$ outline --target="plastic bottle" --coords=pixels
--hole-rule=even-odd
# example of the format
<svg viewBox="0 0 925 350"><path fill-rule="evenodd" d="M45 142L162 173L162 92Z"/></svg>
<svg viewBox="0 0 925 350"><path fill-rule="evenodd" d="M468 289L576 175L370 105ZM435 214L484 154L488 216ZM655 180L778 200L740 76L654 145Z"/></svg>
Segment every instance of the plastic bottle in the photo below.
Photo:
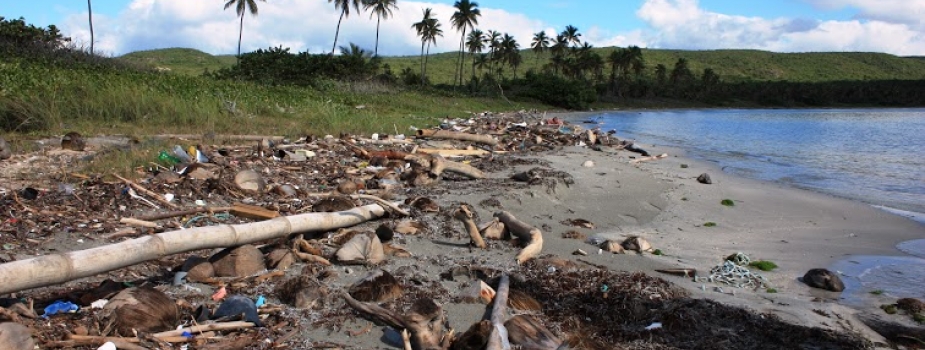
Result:
<svg viewBox="0 0 925 350"><path fill-rule="evenodd" d="M170 165L174 165L182 161L178 158L170 154L166 151L161 151L158 156L159 160L166 163Z"/></svg>

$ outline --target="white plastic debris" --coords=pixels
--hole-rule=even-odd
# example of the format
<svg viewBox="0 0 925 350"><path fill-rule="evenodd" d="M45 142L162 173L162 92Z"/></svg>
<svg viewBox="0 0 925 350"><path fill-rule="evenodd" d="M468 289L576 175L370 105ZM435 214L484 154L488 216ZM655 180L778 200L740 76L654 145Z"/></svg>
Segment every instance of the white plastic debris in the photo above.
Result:
<svg viewBox="0 0 925 350"><path fill-rule="evenodd" d="M662 328L662 323L660 322L655 322L650 325L644 328L649 331Z"/></svg>
<svg viewBox="0 0 925 350"><path fill-rule="evenodd" d="M91 309L102 309L108 302L108 300L106 299L100 299L91 303Z"/></svg>
<svg viewBox="0 0 925 350"><path fill-rule="evenodd" d="M175 197L175 195L171 193L165 193L163 197L167 202L171 202Z"/></svg>
<svg viewBox="0 0 925 350"><path fill-rule="evenodd" d="M112 342L107 342L98 348L98 350L117 350L117 349L116 345Z"/></svg>
<svg viewBox="0 0 925 350"><path fill-rule="evenodd" d="M204 206L206 205L205 201L201 200L196 200L195 203L196 206Z"/></svg>

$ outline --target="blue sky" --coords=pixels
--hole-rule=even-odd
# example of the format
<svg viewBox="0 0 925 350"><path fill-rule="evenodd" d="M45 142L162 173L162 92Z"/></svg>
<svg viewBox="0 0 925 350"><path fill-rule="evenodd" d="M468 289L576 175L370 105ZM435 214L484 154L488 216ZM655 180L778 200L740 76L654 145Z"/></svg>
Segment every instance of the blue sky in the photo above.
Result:
<svg viewBox="0 0 925 350"><path fill-rule="evenodd" d="M528 47L533 33L543 31L553 34L570 24L581 29L583 39L598 47L636 45L653 48L694 49L755 49L786 52L822 51L862 51L885 52L900 55L925 55L925 0L532 0L483 0L478 2L483 13L479 28L485 30L491 29L513 34L524 47ZM169 47L191 47L215 54L235 53L237 34L237 22L233 11L222 11L223 0L98 0L93 3L97 47L114 56L137 50ZM260 16L245 18L244 50L281 45L299 51L321 52L330 50L338 15L331 4L323 0L270 0L260 4ZM398 0L399 9L392 18L383 21L379 52L386 55L412 55L418 52L421 43L409 25L419 19L422 8L432 7L444 24L445 36L433 51L453 50L459 34L449 26L448 17L453 11L451 0L413 1ZM0 9L0 16L11 18L25 17L28 22L38 25L55 24L81 44L89 43L86 2L71 0L32 0L28 1L7 1ZM344 20L339 45L354 42L370 50L374 44L375 24L367 14L356 14Z"/></svg>

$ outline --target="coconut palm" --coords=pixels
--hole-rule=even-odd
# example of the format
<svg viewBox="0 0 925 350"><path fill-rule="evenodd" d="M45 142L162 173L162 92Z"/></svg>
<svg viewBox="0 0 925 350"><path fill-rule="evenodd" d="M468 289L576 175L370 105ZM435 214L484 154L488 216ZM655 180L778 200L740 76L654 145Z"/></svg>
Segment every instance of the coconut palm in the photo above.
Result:
<svg viewBox="0 0 925 350"><path fill-rule="evenodd" d="M422 46L421 44L420 63L420 70L423 83L424 61L424 53L426 41L424 39L425 32L430 22L434 20L435 15L432 10L432 8L427 8L423 10L423 17L421 21L416 23L412 24L412 28L414 28L417 34L421 38Z"/></svg>
<svg viewBox="0 0 925 350"><path fill-rule="evenodd" d="M388 18L393 16L393 10L397 10L396 0L365 0L364 9L371 10L370 18L375 15L377 19L376 38L374 52L374 56L378 56L379 29L381 19Z"/></svg>
<svg viewBox="0 0 925 350"><path fill-rule="evenodd" d="M94 33L92 15L92 11L91 0L87 0L88 9L88 13L89 27L91 39L90 42L90 54L93 55L94 53L94 40L95 42Z"/></svg>
<svg viewBox="0 0 925 350"><path fill-rule="evenodd" d="M461 30L462 34L460 39L458 60L457 65L457 75L459 84L462 85L462 64L465 57L464 47L465 43L466 31L469 28L474 28L478 23L478 19L481 15L477 2L466 0L459 0L454 3L454 7L458 10L451 16L451 24L454 29Z"/></svg>
<svg viewBox="0 0 925 350"><path fill-rule="evenodd" d="M370 57L370 53L356 44L351 42L348 46L340 46L340 51L341 55L348 56L355 58L361 59L365 59Z"/></svg>
<svg viewBox="0 0 925 350"><path fill-rule="evenodd" d="M566 40L570 44L578 45L582 42L580 39L581 35L578 31L577 27L570 25L568 25L562 33Z"/></svg>
<svg viewBox="0 0 925 350"><path fill-rule="evenodd" d="M480 53L484 50L486 41L485 35L482 31L478 29L474 29L467 37L466 46L469 53L473 55L472 58L472 66L471 73L472 77L475 77L475 65L476 57L474 54Z"/></svg>
<svg viewBox="0 0 925 350"><path fill-rule="evenodd" d="M658 84L660 85L664 85L667 79L667 67L663 64L657 64L655 68L656 79Z"/></svg>
<svg viewBox="0 0 925 350"><path fill-rule="evenodd" d="M536 55L536 60L539 61L541 54L545 52L549 49L551 40L548 36L545 31L541 31L534 34L533 40L531 44L531 48Z"/></svg>
<svg viewBox="0 0 925 350"><path fill-rule="evenodd" d="M245 12L248 12L252 15L256 16L258 13L258 8L255 0L228 0L223 7L226 10L234 6L237 14L240 18L239 31L239 37L237 55L239 58L241 54L241 45L243 33L243 23ZM267 0L259 0L264 2Z"/></svg>
<svg viewBox="0 0 925 350"><path fill-rule="evenodd" d="M497 61L496 57L499 49L502 35L500 32L493 30L489 30L487 33L487 42L489 49L489 73L493 72L495 62Z"/></svg>
<svg viewBox="0 0 925 350"><path fill-rule="evenodd" d="M436 45L436 37L442 37L443 32L439 21L435 18L431 8L426 8L423 13L423 20L412 25L416 30L422 41L422 57L421 84L423 85L426 80L426 69L429 52L430 44ZM424 53L424 47L426 43L426 56Z"/></svg>
<svg viewBox="0 0 925 350"><path fill-rule="evenodd" d="M331 54L333 55L337 46L338 39L340 26L342 21L345 17L349 17L350 12L350 8L353 7L355 11L359 12L359 5L366 0L328 0L329 3L332 2L335 4L335 9L340 10L341 12L338 22L335 35L334 42L332 46Z"/></svg>

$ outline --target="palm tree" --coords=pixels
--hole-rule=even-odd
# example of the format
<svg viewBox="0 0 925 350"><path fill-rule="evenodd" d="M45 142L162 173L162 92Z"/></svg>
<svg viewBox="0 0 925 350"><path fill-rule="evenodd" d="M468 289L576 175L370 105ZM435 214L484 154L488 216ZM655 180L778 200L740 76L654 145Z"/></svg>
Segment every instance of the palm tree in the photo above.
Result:
<svg viewBox="0 0 925 350"><path fill-rule="evenodd" d="M340 26L342 21L345 17L349 17L350 11L350 7L353 7L358 13L361 2L365 2L365 0L328 0L329 3L334 2L336 9L341 10L341 14L338 22L335 35L334 42L332 46L332 50L331 55L333 55L337 46L338 39Z"/></svg>
<svg viewBox="0 0 925 350"><path fill-rule="evenodd" d="M94 33L92 15L92 11L91 0L87 0L88 5L88 9L89 27L91 37L90 46L90 54L93 55L94 53Z"/></svg>
<svg viewBox="0 0 925 350"><path fill-rule="evenodd" d="M484 50L486 41L485 35L482 31L478 29L474 29L467 38L466 45L467 49L470 54L473 54L471 74L474 79L475 75L475 65L476 57L474 54L480 53Z"/></svg>
<svg viewBox="0 0 925 350"><path fill-rule="evenodd" d="M458 0L453 4L457 11L452 15L451 20L452 27L462 31L459 47L459 56L457 64L457 69L458 81L461 86L462 83L462 64L465 57L464 49L466 32L467 28L474 28L478 23L478 19L481 15L477 2L466 0Z"/></svg>
<svg viewBox="0 0 925 350"><path fill-rule="evenodd" d="M426 78L426 72L427 60L429 57L429 49L431 44L436 45L436 37L443 37L440 22L435 18L431 8L424 9L424 17L421 22L413 24L412 27L416 29L422 41L422 54L423 58L422 65L421 84L424 85ZM427 45L427 52L425 56L423 53L423 49L425 42Z"/></svg>
<svg viewBox="0 0 925 350"><path fill-rule="evenodd" d="M534 34L533 40L531 44L531 48L536 55L536 60L539 61L541 54L549 49L550 45L550 39L545 31L541 31Z"/></svg>
<svg viewBox="0 0 925 350"><path fill-rule="evenodd" d="M656 65L655 69L656 79L658 84L660 85L664 85L667 79L667 68L663 63L662 65L661 63Z"/></svg>
<svg viewBox="0 0 925 350"><path fill-rule="evenodd" d="M498 62L510 64L514 69L521 64L522 60L519 53L519 44L514 37L509 34L505 33L502 38L499 45L501 54ZM499 76L501 76L501 70L499 66ZM515 78L516 76L516 69L515 71Z"/></svg>
<svg viewBox="0 0 925 350"><path fill-rule="evenodd" d="M582 41L578 38L582 36L581 35L576 27L569 24L562 33L562 36L566 38L567 43L572 44L579 45Z"/></svg>
<svg viewBox="0 0 925 350"><path fill-rule="evenodd" d="M493 30L489 30L487 34L487 43L490 51L489 54L489 73L493 72L494 68L494 64L496 60L496 54L500 46L501 36L502 36L500 32Z"/></svg>
<svg viewBox="0 0 925 350"><path fill-rule="evenodd" d="M646 67L641 49L636 45L628 47L627 52L627 58L632 69L637 78L639 78Z"/></svg>
<svg viewBox="0 0 925 350"><path fill-rule="evenodd" d="M356 44L351 42L348 46L340 46L340 51L341 55L348 56L355 58L361 59L365 59L370 57L370 53Z"/></svg>
<svg viewBox="0 0 925 350"><path fill-rule="evenodd" d="M376 41L374 51L374 56L378 56L379 27L381 19L393 16L393 10L397 10L396 0L365 0L364 9L371 10L371 18L374 14L377 18Z"/></svg>
<svg viewBox="0 0 925 350"><path fill-rule="evenodd" d="M248 12L252 15L256 16L258 13L258 8L255 0L227 0L224 6L225 11L226 10L233 6L236 10L237 15L240 17L239 34L238 48L237 52L237 56L240 57L241 53L241 45L243 33L243 23L245 12ZM264 2L267 0L259 0Z"/></svg>

